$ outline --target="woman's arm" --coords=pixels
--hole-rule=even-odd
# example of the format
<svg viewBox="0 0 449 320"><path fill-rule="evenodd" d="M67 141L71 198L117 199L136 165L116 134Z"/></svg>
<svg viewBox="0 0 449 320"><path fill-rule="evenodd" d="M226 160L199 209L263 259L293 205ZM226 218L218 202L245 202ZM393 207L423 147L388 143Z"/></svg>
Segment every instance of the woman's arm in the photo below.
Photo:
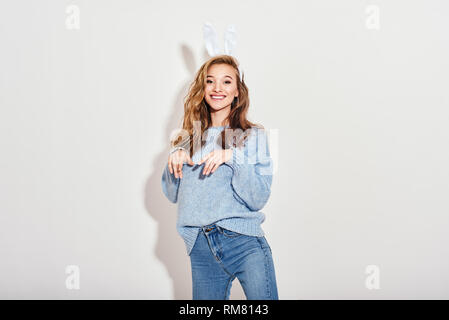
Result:
<svg viewBox="0 0 449 320"><path fill-rule="evenodd" d="M163 172L161 181L163 193L167 197L170 202L175 203L177 202L177 198L180 180L180 178L176 178L173 172L171 174L167 163ZM186 150L182 147L175 147L170 150L169 154L171 154L179 149L181 149Z"/></svg>
<svg viewBox="0 0 449 320"><path fill-rule="evenodd" d="M237 200L244 204L252 211L257 211L263 208L267 202L271 193L271 189L273 172L273 166L268 144L268 140L265 130L257 129L255 134L250 134L244 148L233 148L233 152L232 161L224 162L233 169L233 174L231 182L234 191L234 195Z"/></svg>

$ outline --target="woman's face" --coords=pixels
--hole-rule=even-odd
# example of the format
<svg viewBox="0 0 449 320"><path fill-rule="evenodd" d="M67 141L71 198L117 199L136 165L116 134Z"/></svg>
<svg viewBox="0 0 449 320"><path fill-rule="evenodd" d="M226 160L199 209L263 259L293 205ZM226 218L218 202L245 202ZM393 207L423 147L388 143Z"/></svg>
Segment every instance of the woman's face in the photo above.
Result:
<svg viewBox="0 0 449 320"><path fill-rule="evenodd" d="M235 97L238 96L236 73L234 68L227 64L215 64L210 66L207 75L205 87L205 99L212 109L217 110L230 106Z"/></svg>

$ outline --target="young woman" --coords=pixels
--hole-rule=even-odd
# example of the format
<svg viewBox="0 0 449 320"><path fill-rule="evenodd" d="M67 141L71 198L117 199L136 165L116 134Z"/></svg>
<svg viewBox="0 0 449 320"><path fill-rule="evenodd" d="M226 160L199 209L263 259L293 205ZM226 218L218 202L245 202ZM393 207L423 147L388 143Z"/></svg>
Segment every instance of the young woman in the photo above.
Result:
<svg viewBox="0 0 449 320"><path fill-rule="evenodd" d="M239 74L238 63L231 55L218 55L205 62L197 73L184 102L183 132L172 142L167 164L162 176L162 191L171 202L178 204L177 230L185 242L187 251L191 261L193 292L193 300L206 299L225 300L229 299L232 282L237 276L241 284L247 299L279 300L271 249L260 226L265 219L264 213L260 212L268 200L271 192L272 176L272 161L268 147L267 136L262 126L253 124L246 119L249 106L248 88Z"/></svg>

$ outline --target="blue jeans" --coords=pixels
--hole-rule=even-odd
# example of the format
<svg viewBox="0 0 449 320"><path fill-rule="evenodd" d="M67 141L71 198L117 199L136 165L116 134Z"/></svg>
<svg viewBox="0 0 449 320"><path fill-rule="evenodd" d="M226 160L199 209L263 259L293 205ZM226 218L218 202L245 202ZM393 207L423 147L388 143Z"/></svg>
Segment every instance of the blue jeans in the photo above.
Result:
<svg viewBox="0 0 449 320"><path fill-rule="evenodd" d="M271 249L265 237L248 236L225 229L215 224L202 227L190 255L192 272L193 300L229 300L230 291L233 280L237 277L248 300L279 300Z"/></svg>

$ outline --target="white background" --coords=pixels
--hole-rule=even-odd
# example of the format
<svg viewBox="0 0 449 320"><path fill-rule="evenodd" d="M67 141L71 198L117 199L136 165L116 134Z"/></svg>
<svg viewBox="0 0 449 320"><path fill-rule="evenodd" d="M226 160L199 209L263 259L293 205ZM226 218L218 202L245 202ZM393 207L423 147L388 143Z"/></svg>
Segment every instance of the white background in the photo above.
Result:
<svg viewBox="0 0 449 320"><path fill-rule="evenodd" d="M35 1L0 1L0 299L191 299L190 261L176 227L176 207L161 193L161 175L167 160L169 133L181 124L183 109L182 101L195 72L208 58L202 38L202 23L212 21L221 38L227 25L234 23L239 36L236 55L243 66L251 100L249 119L278 132L277 163L270 200L263 210L267 219L262 225L273 252L280 299L449 299L448 199L449 121L448 2L442 1L365 1L355 0L333 1L149 1L145 0ZM80 289L68 289L66 266L79 266ZM80 11L80 29L67 28L68 5L77 5ZM379 289L369 289L367 266L379 267ZM231 299L246 299L236 278L231 291ZM379 28L372 28L378 8Z"/></svg>

